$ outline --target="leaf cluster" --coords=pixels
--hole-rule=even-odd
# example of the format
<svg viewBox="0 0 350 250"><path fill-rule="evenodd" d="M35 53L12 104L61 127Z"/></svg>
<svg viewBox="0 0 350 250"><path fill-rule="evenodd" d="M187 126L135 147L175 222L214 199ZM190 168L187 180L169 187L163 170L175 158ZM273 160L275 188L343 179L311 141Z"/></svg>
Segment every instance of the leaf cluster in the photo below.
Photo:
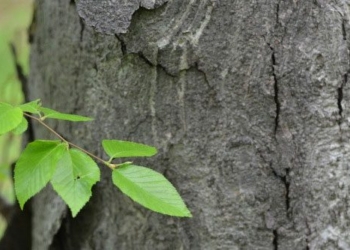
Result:
<svg viewBox="0 0 350 250"><path fill-rule="evenodd" d="M74 122L84 122L93 120L84 116L63 113L41 106L40 99L17 106L13 106L7 103L0 103L0 135L7 133L21 134L27 130L28 126L27 118L35 120L55 134L60 140L37 140L28 144L16 162L14 174L16 196L22 209L27 201L50 183L57 194L66 202L74 218L89 200L92 194L91 188L100 180L100 169L94 160L98 161L111 169L112 182L126 195L136 202L153 211L167 215L183 217L191 217L191 213L174 187L163 175L149 168L134 165L131 161L118 164L113 163L114 159L126 157L149 157L157 154L157 149L147 145L133 142L117 140L102 140L102 146L105 152L110 158L106 161L66 140L44 122L47 119L56 119Z"/></svg>

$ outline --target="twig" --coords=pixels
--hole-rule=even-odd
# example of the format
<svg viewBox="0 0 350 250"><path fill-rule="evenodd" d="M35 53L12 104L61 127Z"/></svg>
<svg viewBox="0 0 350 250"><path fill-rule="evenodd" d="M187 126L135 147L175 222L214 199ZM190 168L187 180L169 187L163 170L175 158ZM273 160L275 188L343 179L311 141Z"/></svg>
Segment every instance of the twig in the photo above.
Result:
<svg viewBox="0 0 350 250"><path fill-rule="evenodd" d="M71 146L76 148L80 150L97 160L104 164L110 168L113 169L113 168L112 164L109 163L99 157L84 149L77 145L73 144L73 143L68 141L65 139L53 129L41 120L41 119L31 115L24 113L24 115L30 118L35 120L45 127L46 128L57 137L64 142L65 142Z"/></svg>

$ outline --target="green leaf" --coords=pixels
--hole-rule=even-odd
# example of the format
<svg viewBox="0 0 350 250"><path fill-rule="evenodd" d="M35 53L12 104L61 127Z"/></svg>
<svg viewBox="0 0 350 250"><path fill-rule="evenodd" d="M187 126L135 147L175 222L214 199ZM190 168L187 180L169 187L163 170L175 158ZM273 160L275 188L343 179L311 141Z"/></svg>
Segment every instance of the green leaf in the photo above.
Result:
<svg viewBox="0 0 350 250"><path fill-rule="evenodd" d="M89 121L93 120L92 118L83 116L77 115L68 114L59 112L48 108L40 107L40 111L43 112L45 116L42 118L50 118L54 119L65 120L74 122L78 122Z"/></svg>
<svg viewBox="0 0 350 250"><path fill-rule="evenodd" d="M6 103L0 103L0 135L8 132L14 129L21 123L23 115L23 113L21 109L17 107L14 107Z"/></svg>
<svg viewBox="0 0 350 250"><path fill-rule="evenodd" d="M96 182L100 180L100 171L97 165L89 156L82 152L76 149L70 149L59 162L55 173L51 181L51 183L54 189L68 205L72 212L74 218L81 209L89 200L91 196L91 188Z"/></svg>
<svg viewBox="0 0 350 250"><path fill-rule="evenodd" d="M37 100L19 105L19 108L24 112L36 114L39 114L40 112L39 107L40 109L41 104L41 100L39 99L37 99Z"/></svg>
<svg viewBox="0 0 350 250"><path fill-rule="evenodd" d="M13 130L12 131L15 135L19 135L23 133L27 130L28 126L28 122L25 117L22 117L22 120L20 124Z"/></svg>
<svg viewBox="0 0 350 250"><path fill-rule="evenodd" d="M193 217L187 208L182 199L172 184L161 174L150 169L143 167L132 165L131 165L113 170L112 177L113 183L125 194L135 201L147 208L156 212L168 215L182 217Z"/></svg>
<svg viewBox="0 0 350 250"><path fill-rule="evenodd" d="M42 141L39 140L29 143L19 158L16 164L14 173L15 183L15 190L20 206L22 209L27 200L40 191L48 183L55 172L58 160L63 156L65 150L67 150L67 145L58 141Z"/></svg>
<svg viewBox="0 0 350 250"><path fill-rule="evenodd" d="M139 157L152 156L156 154L157 152L157 148L146 145L133 142L116 140L103 140L102 143L104 149L108 156L112 158L131 157Z"/></svg>

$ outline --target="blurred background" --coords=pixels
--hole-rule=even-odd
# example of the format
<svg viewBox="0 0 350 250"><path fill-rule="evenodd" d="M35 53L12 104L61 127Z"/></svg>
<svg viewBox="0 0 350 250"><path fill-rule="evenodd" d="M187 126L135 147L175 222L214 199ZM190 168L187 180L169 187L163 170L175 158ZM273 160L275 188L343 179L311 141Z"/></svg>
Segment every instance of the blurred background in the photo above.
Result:
<svg viewBox="0 0 350 250"><path fill-rule="evenodd" d="M28 40L28 35L29 27L32 21L33 9L33 0L0 0L0 102L7 102L13 104L18 104L22 103L24 99L22 91L22 86L21 82L18 78L15 61L19 63L25 75L28 75L29 67L29 52L30 48ZM0 136L0 196L8 202L13 204L15 201L11 170L11 166L18 156L21 146L21 137L10 134ZM0 239L6 227L6 220L0 215ZM11 46L15 47L16 55L16 59Z"/></svg>

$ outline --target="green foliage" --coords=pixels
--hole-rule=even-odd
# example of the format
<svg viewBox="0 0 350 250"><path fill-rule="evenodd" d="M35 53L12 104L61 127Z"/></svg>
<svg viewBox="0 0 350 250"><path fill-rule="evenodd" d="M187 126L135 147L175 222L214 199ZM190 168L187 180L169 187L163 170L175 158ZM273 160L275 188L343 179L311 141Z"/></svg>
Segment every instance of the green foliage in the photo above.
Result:
<svg viewBox="0 0 350 250"><path fill-rule="evenodd" d="M150 146L133 142L114 140L103 140L102 145L110 160L106 161L66 140L44 122L47 118L74 121L89 121L93 119L87 117L62 113L54 110L42 107L39 99L16 107L0 102L0 132L23 133L28 127L27 117L40 123L61 139L54 141L37 140L28 144L16 163L15 170L15 190L17 198L22 209L28 200L46 186L50 182L56 192L66 202L74 218L89 200L92 194L91 189L100 179L100 169L92 158L112 169L112 181L121 191L135 201L147 208L162 214L181 217L191 217L191 214L173 185L161 174L147 168L133 165L130 161L118 164L110 163L114 158L152 156L157 153L157 149Z"/></svg>
<svg viewBox="0 0 350 250"><path fill-rule="evenodd" d="M61 159L67 147L66 144L59 141L42 141L38 140L31 143L29 143L17 161L15 168L15 190L19 203L22 209L27 200L45 187L52 177L56 169L58 161Z"/></svg>
<svg viewBox="0 0 350 250"><path fill-rule="evenodd" d="M28 120L27 122L26 118L22 117L22 121L21 122L16 128L12 130L12 133L16 135L19 135L25 132L28 128Z"/></svg>
<svg viewBox="0 0 350 250"><path fill-rule="evenodd" d="M132 199L145 207L157 212L168 215L183 217L191 217L191 213L187 208L180 196L174 187L163 175L148 168L132 165L123 167L113 170L112 176L113 182L121 191Z"/></svg>
<svg viewBox="0 0 350 250"><path fill-rule="evenodd" d="M157 153L157 149L153 147L146 145L138 143L126 141L116 140L102 140L102 145L107 155L111 157L111 159L117 158L128 157L141 157L152 156L156 154Z"/></svg>
<svg viewBox="0 0 350 250"><path fill-rule="evenodd" d="M40 114L40 110L41 104L40 99L36 99L38 100L33 101L20 105L19 106L20 109L24 112L35 114Z"/></svg>
<svg viewBox="0 0 350 250"><path fill-rule="evenodd" d="M23 101L23 95L21 89L21 85L17 77L16 69L14 60L14 56L11 50L10 44L15 48L17 60L26 75L28 73L29 57L28 27L32 19L32 8L33 10L32 0L1 0L0 3L0 101L7 102L13 104L18 104Z"/></svg>
<svg viewBox="0 0 350 250"><path fill-rule="evenodd" d="M70 208L72 212L73 217L75 217L82 207L87 203L91 196L91 188L96 182L100 180L100 170L97 165L89 156L82 152L76 149L71 149L66 152L59 162L55 173L51 181L51 183L54 189L61 197L67 204Z"/></svg>
<svg viewBox="0 0 350 250"><path fill-rule="evenodd" d="M0 103L0 135L8 132L14 129L21 123L23 115L23 113L21 109L17 107L13 107L13 106L6 103Z"/></svg>
<svg viewBox="0 0 350 250"><path fill-rule="evenodd" d="M28 27L32 19L32 0L0 0L0 102L6 102L15 105L20 104L23 100L23 96L21 84L17 77L15 63L15 59L22 68L24 74L28 75L29 50L28 31ZM9 133L0 137L0 193L1 197L11 204L15 202L15 198L13 184L13 177L11 169L11 165L18 157L22 147L21 136L15 134L20 132L19 127ZM6 226L6 223L0 214L0 239ZM16 58L11 50L12 45L16 51Z"/></svg>
<svg viewBox="0 0 350 250"><path fill-rule="evenodd" d="M90 121L94 120L92 118L76 115L61 113L51 109L42 107L39 107L39 111L40 111L45 115L41 118L43 119L50 118L54 119L65 120L75 122L79 122Z"/></svg>

